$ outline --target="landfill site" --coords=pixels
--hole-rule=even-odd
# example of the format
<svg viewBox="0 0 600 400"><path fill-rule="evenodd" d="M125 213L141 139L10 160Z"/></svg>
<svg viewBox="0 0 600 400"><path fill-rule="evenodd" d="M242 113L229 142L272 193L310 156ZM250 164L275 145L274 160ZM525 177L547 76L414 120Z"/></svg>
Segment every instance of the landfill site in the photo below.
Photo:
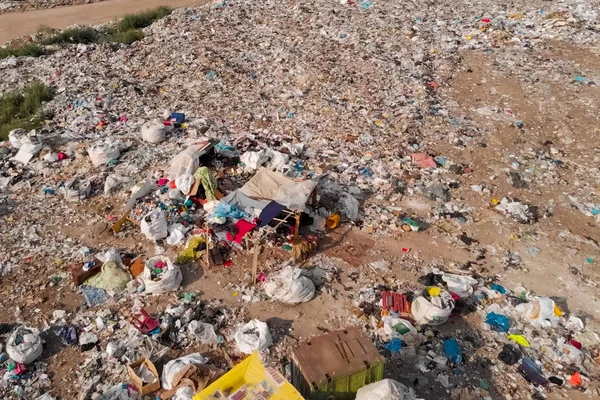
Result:
<svg viewBox="0 0 600 400"><path fill-rule="evenodd" d="M359 400L600 399L600 311L598 300L600 253L600 86L600 3L596 0L529 1L295 0L226 0L188 8L164 9L146 24L121 32L110 22L99 26L70 28L67 34L42 29L0 47L0 295L0 398L48 400L203 400ZM8 1L2 12L78 4L67 0L54 3Z"/></svg>

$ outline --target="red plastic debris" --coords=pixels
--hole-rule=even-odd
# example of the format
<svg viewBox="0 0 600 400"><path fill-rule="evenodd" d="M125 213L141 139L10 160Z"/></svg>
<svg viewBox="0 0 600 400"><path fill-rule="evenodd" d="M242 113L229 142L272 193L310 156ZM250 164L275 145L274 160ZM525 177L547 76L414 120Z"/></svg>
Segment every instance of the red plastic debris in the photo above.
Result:
<svg viewBox="0 0 600 400"><path fill-rule="evenodd" d="M159 324L158 321L150 317L148 313L142 308L139 314L132 316L132 320L131 322L133 326L137 328L141 332L146 334L152 331L157 328Z"/></svg>
<svg viewBox="0 0 600 400"><path fill-rule="evenodd" d="M410 252L410 248L403 247L402 249L401 247L401 251L404 253L408 253Z"/></svg>
<svg viewBox="0 0 600 400"><path fill-rule="evenodd" d="M482 18L480 21L484 23L490 23L491 21L491 19L487 18Z"/></svg>
<svg viewBox="0 0 600 400"><path fill-rule="evenodd" d="M583 345L579 342L575 340L571 340L569 343L575 347L579 350L581 350L582 346Z"/></svg>
<svg viewBox="0 0 600 400"><path fill-rule="evenodd" d="M402 316L411 316L411 304L408 300L405 294L401 294L389 291L381 291L382 301L382 310L390 310L400 314Z"/></svg>
<svg viewBox="0 0 600 400"><path fill-rule="evenodd" d="M428 81L428 86L432 87L433 89L437 89L439 86L436 82L432 81L430 81L429 83Z"/></svg>
<svg viewBox="0 0 600 400"><path fill-rule="evenodd" d="M579 386L582 384L582 380L581 376L579 372L575 372L571 377L569 381L573 386Z"/></svg>
<svg viewBox="0 0 600 400"><path fill-rule="evenodd" d="M225 261L224 261L223 265L226 267L231 267L233 264L232 260L227 260ZM260 280L260 277L259 278Z"/></svg>

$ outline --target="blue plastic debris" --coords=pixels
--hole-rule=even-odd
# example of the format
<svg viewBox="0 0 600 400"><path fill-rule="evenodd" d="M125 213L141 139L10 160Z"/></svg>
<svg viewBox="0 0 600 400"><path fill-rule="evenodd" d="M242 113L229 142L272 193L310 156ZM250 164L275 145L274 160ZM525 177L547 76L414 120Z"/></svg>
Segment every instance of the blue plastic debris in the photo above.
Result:
<svg viewBox="0 0 600 400"><path fill-rule="evenodd" d="M486 316L486 323L490 325L493 330L500 332L507 332L510 327L510 322L509 318L503 315L492 312Z"/></svg>
<svg viewBox="0 0 600 400"><path fill-rule="evenodd" d="M384 348L391 352L393 354L399 353L402 347L402 343L400 339L396 338L393 338L390 342L385 345Z"/></svg>

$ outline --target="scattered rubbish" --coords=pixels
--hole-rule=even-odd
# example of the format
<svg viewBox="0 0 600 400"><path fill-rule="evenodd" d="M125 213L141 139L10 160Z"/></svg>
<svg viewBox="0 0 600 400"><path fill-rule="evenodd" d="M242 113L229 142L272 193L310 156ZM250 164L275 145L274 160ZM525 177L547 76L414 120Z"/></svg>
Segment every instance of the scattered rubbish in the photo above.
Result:
<svg viewBox="0 0 600 400"><path fill-rule="evenodd" d="M312 300L315 294L315 287L312 281L307 277L303 275L303 270L290 266L286 266L277 273L268 276L263 286L267 296L286 304L296 304Z"/></svg>
<svg viewBox="0 0 600 400"><path fill-rule="evenodd" d="M259 320L253 319L238 329L235 334L234 339L237 345L239 351L246 354L250 354L256 351L264 351L272 345L272 338L268 328L267 324Z"/></svg>

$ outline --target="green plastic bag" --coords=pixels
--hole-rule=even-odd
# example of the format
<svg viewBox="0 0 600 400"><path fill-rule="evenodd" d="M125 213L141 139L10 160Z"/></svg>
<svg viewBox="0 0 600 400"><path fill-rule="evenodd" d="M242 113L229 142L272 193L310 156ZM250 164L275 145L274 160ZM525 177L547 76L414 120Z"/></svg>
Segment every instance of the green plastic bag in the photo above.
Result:
<svg viewBox="0 0 600 400"><path fill-rule="evenodd" d="M131 280L129 272L118 265L114 261L104 263L100 273L86 280L83 284L100 288L110 292L122 292L126 287L128 282Z"/></svg>

